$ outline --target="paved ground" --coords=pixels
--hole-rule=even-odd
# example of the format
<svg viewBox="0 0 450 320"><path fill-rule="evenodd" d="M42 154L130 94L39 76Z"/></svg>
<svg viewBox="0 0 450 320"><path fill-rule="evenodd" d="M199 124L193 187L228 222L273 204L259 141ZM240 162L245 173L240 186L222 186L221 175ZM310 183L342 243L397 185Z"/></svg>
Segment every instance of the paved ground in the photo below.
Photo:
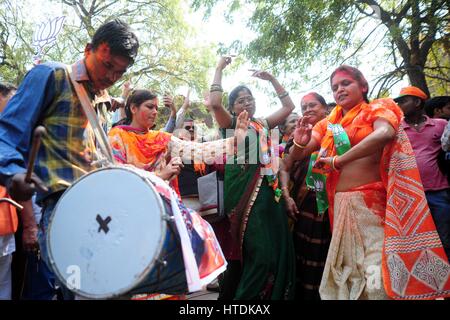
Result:
<svg viewBox="0 0 450 320"><path fill-rule="evenodd" d="M217 300L218 294L217 292L207 291L201 291L193 293L187 296L187 299L190 300Z"/></svg>

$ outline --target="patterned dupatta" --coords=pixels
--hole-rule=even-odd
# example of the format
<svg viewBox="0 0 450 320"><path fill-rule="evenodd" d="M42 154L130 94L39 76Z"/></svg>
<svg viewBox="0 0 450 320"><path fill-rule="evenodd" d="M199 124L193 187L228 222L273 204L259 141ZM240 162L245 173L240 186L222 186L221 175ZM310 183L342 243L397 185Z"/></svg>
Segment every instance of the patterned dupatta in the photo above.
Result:
<svg viewBox="0 0 450 320"><path fill-rule="evenodd" d="M275 197L275 201L279 202L279 200L282 194L281 189L278 188L279 184L278 177L278 159L275 159L275 166L273 160L272 162L271 157L277 157L278 155L269 137L269 132L267 127L263 126L260 122L252 120L248 125L255 130L258 134L256 135L258 136L260 149L258 150L261 152L260 159L262 158L261 167L269 184L274 191Z"/></svg>
<svg viewBox="0 0 450 320"><path fill-rule="evenodd" d="M382 268L384 284L387 294L391 297L397 299L432 299L450 295L450 266L438 234L427 203L416 162L414 153L408 138L403 129L399 128L396 140L384 149L381 164L382 179L387 191L387 197L385 223L385 235L382 262Z"/></svg>

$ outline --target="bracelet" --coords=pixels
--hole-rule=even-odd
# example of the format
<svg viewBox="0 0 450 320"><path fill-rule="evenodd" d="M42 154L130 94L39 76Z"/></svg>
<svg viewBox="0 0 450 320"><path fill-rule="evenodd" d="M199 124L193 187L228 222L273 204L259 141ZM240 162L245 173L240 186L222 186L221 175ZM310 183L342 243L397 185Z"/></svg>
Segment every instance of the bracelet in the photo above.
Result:
<svg viewBox="0 0 450 320"><path fill-rule="evenodd" d="M306 145L301 145L296 142L294 138L293 141L293 142L295 146L301 149L307 148L306 147Z"/></svg>
<svg viewBox="0 0 450 320"><path fill-rule="evenodd" d="M281 186L281 190L288 190L288 187L287 186L283 186L282 188Z"/></svg>
<svg viewBox="0 0 450 320"><path fill-rule="evenodd" d="M280 94L278 94L278 98L281 99L285 98L285 97L289 96L289 93L286 91Z"/></svg>
<svg viewBox="0 0 450 320"><path fill-rule="evenodd" d="M339 171L340 170L336 167L335 163L336 159L338 156L334 156L332 159L331 164L332 169L335 171Z"/></svg>
<svg viewBox="0 0 450 320"><path fill-rule="evenodd" d="M221 85L219 84L212 84L210 88L210 92L213 92L218 91L223 92L223 89Z"/></svg>

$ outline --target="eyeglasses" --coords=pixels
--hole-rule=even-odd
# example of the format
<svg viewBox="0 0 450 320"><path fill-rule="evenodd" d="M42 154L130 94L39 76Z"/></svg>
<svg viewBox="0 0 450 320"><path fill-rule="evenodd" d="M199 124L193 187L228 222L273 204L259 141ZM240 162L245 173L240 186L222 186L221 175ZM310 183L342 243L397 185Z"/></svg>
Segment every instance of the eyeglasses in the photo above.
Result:
<svg viewBox="0 0 450 320"><path fill-rule="evenodd" d="M250 103L254 101L255 100L254 97L250 96L246 96L248 97L243 97L236 100L235 103L236 104L244 104L246 102Z"/></svg>
<svg viewBox="0 0 450 320"><path fill-rule="evenodd" d="M194 130L194 126L185 126L184 129L190 131L190 130Z"/></svg>

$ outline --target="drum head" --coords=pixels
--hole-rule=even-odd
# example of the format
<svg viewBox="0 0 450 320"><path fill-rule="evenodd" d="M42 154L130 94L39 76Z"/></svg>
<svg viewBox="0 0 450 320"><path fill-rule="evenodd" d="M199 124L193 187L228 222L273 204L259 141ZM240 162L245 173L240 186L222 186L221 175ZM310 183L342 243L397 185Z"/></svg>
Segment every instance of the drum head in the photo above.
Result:
<svg viewBox="0 0 450 320"><path fill-rule="evenodd" d="M74 183L61 197L57 204L50 220L47 237L50 261L57 276L66 286L77 294L89 298L113 298L124 294L140 283L150 271L158 257L166 230L165 215L161 199L151 183L135 172L124 168L105 168L87 174Z"/></svg>

